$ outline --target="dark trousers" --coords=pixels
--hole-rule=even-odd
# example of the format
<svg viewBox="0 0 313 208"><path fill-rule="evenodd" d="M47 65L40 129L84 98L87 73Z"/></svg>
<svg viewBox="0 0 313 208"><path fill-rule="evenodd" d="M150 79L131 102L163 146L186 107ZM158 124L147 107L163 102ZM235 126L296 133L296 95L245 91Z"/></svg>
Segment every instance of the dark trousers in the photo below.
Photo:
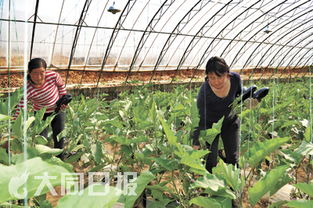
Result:
<svg viewBox="0 0 313 208"><path fill-rule="evenodd" d="M206 143L207 148L211 151L210 152L207 156L206 161L206 169L210 172L212 172L212 168L216 166L217 164L218 150L218 146L219 138L220 136L223 142L225 154L226 155L225 162L229 164L238 165L239 151L240 139L239 134L240 122L239 117L235 116L231 118L225 118L222 124L221 133L218 135L216 137L211 144ZM194 132L194 136L198 137L201 128L199 128ZM213 123L208 123L206 129L212 128Z"/></svg>
<svg viewBox="0 0 313 208"><path fill-rule="evenodd" d="M65 113L63 112L59 112L54 118L51 123L52 131L52 135L54 143L54 148L56 148L63 149L64 145L64 140L63 136L58 142L57 135L64 130L65 122ZM40 134L40 135L45 137L46 138L48 137L48 133L49 127L45 128ZM53 113L45 113L43 119L44 120L46 120L48 116L49 116Z"/></svg>

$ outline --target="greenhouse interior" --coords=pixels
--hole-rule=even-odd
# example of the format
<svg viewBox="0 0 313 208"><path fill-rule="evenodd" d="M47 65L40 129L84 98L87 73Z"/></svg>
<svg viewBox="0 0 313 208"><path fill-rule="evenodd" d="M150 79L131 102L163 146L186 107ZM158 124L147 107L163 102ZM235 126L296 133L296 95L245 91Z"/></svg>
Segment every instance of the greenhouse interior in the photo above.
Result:
<svg viewBox="0 0 313 208"><path fill-rule="evenodd" d="M76 0L0 0L0 207L31 207L50 208L54 207L127 208L234 208L276 208L281 207L306 208L313 207L313 144L312 121L313 19L313 0Z"/></svg>

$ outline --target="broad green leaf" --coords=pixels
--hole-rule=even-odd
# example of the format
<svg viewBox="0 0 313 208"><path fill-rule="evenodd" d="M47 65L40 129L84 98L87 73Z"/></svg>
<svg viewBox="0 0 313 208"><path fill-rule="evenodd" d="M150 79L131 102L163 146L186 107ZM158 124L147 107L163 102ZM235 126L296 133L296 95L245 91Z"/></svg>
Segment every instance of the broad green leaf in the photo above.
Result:
<svg viewBox="0 0 313 208"><path fill-rule="evenodd" d="M200 136L202 137L204 141L209 142L207 143L212 144L213 140L215 139L218 134L220 134L223 121L224 121L224 117L220 119L217 123L213 123L213 124L212 128L205 130L200 132Z"/></svg>
<svg viewBox="0 0 313 208"><path fill-rule="evenodd" d="M95 160L96 163L98 164L102 162L103 154L102 142L97 141L96 144Z"/></svg>
<svg viewBox="0 0 313 208"><path fill-rule="evenodd" d="M213 168L213 174L225 180L225 181L233 190L237 191L241 191L241 190L243 186L243 180L240 176L240 169L239 169L231 164L226 164L221 160L220 160L217 166Z"/></svg>
<svg viewBox="0 0 313 208"><path fill-rule="evenodd" d="M288 207L297 208L312 208L313 206L313 200L295 200L291 201L286 204Z"/></svg>
<svg viewBox="0 0 313 208"><path fill-rule="evenodd" d="M248 151L244 154L244 158L246 158L242 161L247 161L250 165L253 168L257 166L261 161L265 159L265 157L280 147L280 146L290 140L288 139L290 138L274 138L276 139L271 139L260 142L255 142L252 147L250 147L249 151Z"/></svg>
<svg viewBox="0 0 313 208"><path fill-rule="evenodd" d="M3 121L11 119L12 117L6 115L0 114L0 121Z"/></svg>
<svg viewBox="0 0 313 208"><path fill-rule="evenodd" d="M12 134L16 136L18 138L22 138L23 134L23 128L26 128L26 131L30 126L35 120L35 117L32 116L28 118L24 126L23 121L23 115L22 110L21 112L15 121L12 126Z"/></svg>
<svg viewBox="0 0 313 208"><path fill-rule="evenodd" d="M313 143L308 143L304 141L302 141L302 142L298 148L294 151L297 154L301 154L302 156L311 155L312 157L313 153Z"/></svg>
<svg viewBox="0 0 313 208"><path fill-rule="evenodd" d="M157 109L155 101L153 101L152 103L151 101L151 105L149 111L149 117L148 117L151 122L155 122L157 118L157 113L156 109Z"/></svg>
<svg viewBox="0 0 313 208"><path fill-rule="evenodd" d="M149 203L149 207L148 205L149 208L154 208L167 207L168 204L172 201L174 200L168 199L164 198L166 199L162 199L157 201L155 200L147 202Z"/></svg>
<svg viewBox="0 0 313 208"><path fill-rule="evenodd" d="M192 168L197 169L202 171L206 171L206 170L200 159L195 159L192 157L187 153L185 154L181 157L180 163L188 166Z"/></svg>
<svg viewBox="0 0 313 208"><path fill-rule="evenodd" d="M210 144L212 144L213 141L220 132L219 130L212 128L210 129L204 130L200 132L200 138L204 138L202 139Z"/></svg>
<svg viewBox="0 0 313 208"><path fill-rule="evenodd" d="M226 198L231 199L236 199L236 196L234 192L230 190L226 185L224 188L220 188L219 190L215 191L212 190L208 188L209 189L204 190L204 193L207 193L209 197L210 196L215 196L215 197L217 196Z"/></svg>
<svg viewBox="0 0 313 208"><path fill-rule="evenodd" d="M37 150L39 155L47 154L57 156L55 155L59 155L63 150L62 149L52 148L49 147L44 145L38 144L36 146L35 144L35 149Z"/></svg>
<svg viewBox="0 0 313 208"><path fill-rule="evenodd" d="M19 89L18 89L11 94L10 98L8 97L5 99L1 99L0 102L0 114L9 115L9 108L11 112L12 111L14 110L16 105L18 104L23 95L22 91L23 89L21 88Z"/></svg>
<svg viewBox="0 0 313 208"><path fill-rule="evenodd" d="M284 200L283 201L279 201L274 203L269 206L269 208L281 208L282 206L283 205L287 203L289 201Z"/></svg>
<svg viewBox="0 0 313 208"><path fill-rule="evenodd" d="M6 165L10 164L9 163L9 156L7 152L6 153L6 149L0 147L0 163L2 163Z"/></svg>
<svg viewBox="0 0 313 208"><path fill-rule="evenodd" d="M286 173L286 172L289 167L289 166L284 165L286 166L280 166L274 169L273 169L269 172L259 181L249 188L248 192L249 194L249 200L252 205L255 205L259 200L259 199L267 193L270 193L272 196L274 193L273 189L277 191L277 187L276 185L278 182L282 186L286 184L279 182L283 177ZM285 181L286 183L289 181Z"/></svg>
<svg viewBox="0 0 313 208"><path fill-rule="evenodd" d="M36 144L40 144L44 145L48 143L48 141L45 137L40 135L36 135L35 138L35 142Z"/></svg>
<svg viewBox="0 0 313 208"><path fill-rule="evenodd" d="M12 134L17 138L22 138L23 132L23 127L22 110L21 112L18 116L15 121L12 125Z"/></svg>
<svg viewBox="0 0 313 208"><path fill-rule="evenodd" d="M208 208L229 208L233 205L231 205L231 200L226 198L220 197L209 198L209 197L198 196L190 200L189 203L190 205L194 204L201 207Z"/></svg>
<svg viewBox="0 0 313 208"><path fill-rule="evenodd" d="M190 115L192 124L192 128L194 128L198 126L199 124L199 114L198 110L197 105L194 99L191 99L192 104L190 110Z"/></svg>
<svg viewBox="0 0 313 208"><path fill-rule="evenodd" d="M158 193L163 195L163 193L170 193L171 195L175 195L175 194L172 189L167 186L166 185L172 182L170 181L172 180L166 180L168 181L163 181L156 185L150 186L152 185L148 185L146 188L151 190L152 191L158 191L160 192ZM159 197L163 197L161 196L157 194ZM153 192L156 193L158 192Z"/></svg>
<svg viewBox="0 0 313 208"><path fill-rule="evenodd" d="M35 118L36 117L32 116L28 118L25 125L26 129L26 131L35 120Z"/></svg>
<svg viewBox="0 0 313 208"><path fill-rule="evenodd" d="M35 118L34 126L32 128L33 131L31 132L35 135L36 135L40 134L45 128L47 128L55 117L57 115L52 115L47 117L46 120L42 120L44 114L46 109L44 108L39 111L41 112L36 113Z"/></svg>
<svg viewBox="0 0 313 208"><path fill-rule="evenodd" d="M209 150L192 150L190 157L195 159L199 159L203 157L209 153Z"/></svg>
<svg viewBox="0 0 313 208"><path fill-rule="evenodd" d="M292 185L299 189L303 192L307 194L311 197L313 197L313 184L300 183Z"/></svg>
<svg viewBox="0 0 313 208"><path fill-rule="evenodd" d="M212 174L206 174L206 175L196 180L191 186L192 189L197 188L211 189L213 191L218 191L220 189L224 189L225 185L223 180L221 180L214 175Z"/></svg>
<svg viewBox="0 0 313 208"><path fill-rule="evenodd" d="M311 133L312 129L311 125L308 125L306 128L304 135L305 141L309 143L312 142L313 142L312 131Z"/></svg>
<svg viewBox="0 0 313 208"><path fill-rule="evenodd" d="M163 129L167 137L169 144L176 146L177 146L177 139L173 132L165 121L160 112L158 112L158 117L161 122Z"/></svg>
<svg viewBox="0 0 313 208"><path fill-rule="evenodd" d="M121 190L114 187L109 186L100 184L92 184L76 194L71 193L71 195L66 195L59 200L57 206L57 208L75 207L76 208L85 208L89 207L96 208L111 208L117 201L122 193L122 191Z"/></svg>
<svg viewBox="0 0 313 208"><path fill-rule="evenodd" d="M56 186L61 184L61 175L64 174L69 173L69 171L63 167L55 164L56 163L43 161L41 158L37 157L15 165L9 166L0 166L0 185L1 189L0 196L0 202L3 202L15 199L23 199L26 193L29 198L34 196L38 196L45 193L49 191L48 185L48 181L52 187ZM47 178L48 177L55 177L53 178L48 178L47 184L41 184L43 182L43 178ZM25 186L27 187L27 191L25 190Z"/></svg>
<svg viewBox="0 0 313 208"><path fill-rule="evenodd" d="M139 196L140 196L147 186L147 184L151 182L155 177L151 172L147 171L140 174L139 177L136 178L136 180L132 182L134 185L135 186L130 189L135 188L134 193L131 191L127 193L128 194L122 196L121 202L125 204L125 208L131 208L133 207L135 202Z"/></svg>
<svg viewBox="0 0 313 208"><path fill-rule="evenodd" d="M163 158L153 158L151 159L155 160L156 163L167 170L171 171L177 169L178 169L178 165L177 160L173 159Z"/></svg>

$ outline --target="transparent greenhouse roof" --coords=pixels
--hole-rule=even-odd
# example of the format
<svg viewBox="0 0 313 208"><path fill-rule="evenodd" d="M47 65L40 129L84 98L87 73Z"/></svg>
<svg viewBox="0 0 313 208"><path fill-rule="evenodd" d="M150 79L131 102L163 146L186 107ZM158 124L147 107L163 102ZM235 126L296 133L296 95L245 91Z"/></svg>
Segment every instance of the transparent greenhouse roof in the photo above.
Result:
<svg viewBox="0 0 313 208"><path fill-rule="evenodd" d="M113 1L95 0L1 0L0 39L1 39L0 54L1 62L0 71L9 67L22 68L25 54L30 57L41 57L46 59L50 67L69 69L79 69L107 71L126 71L130 72L193 69L204 69L206 61L212 56L220 56L224 58L232 69L247 69L265 67L298 67L312 65L313 47L313 0L283 0L236 1L220 0L216 1L202 0L120 0ZM115 14L107 10L113 5L121 11Z"/></svg>

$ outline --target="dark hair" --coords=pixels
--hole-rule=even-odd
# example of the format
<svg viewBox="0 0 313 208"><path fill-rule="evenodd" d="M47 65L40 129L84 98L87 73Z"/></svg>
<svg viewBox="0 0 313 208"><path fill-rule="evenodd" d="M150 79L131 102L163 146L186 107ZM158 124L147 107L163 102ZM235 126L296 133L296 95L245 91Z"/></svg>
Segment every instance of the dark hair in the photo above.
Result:
<svg viewBox="0 0 313 208"><path fill-rule="evenodd" d="M209 59L206 65L206 67L205 74L207 75L209 73L214 73L219 76L220 76L225 73L229 73L229 67L223 58L215 56Z"/></svg>
<svg viewBox="0 0 313 208"><path fill-rule="evenodd" d="M28 64L28 72L27 79L30 80L30 77L29 72L30 74L32 70L38 68L43 67L45 70L47 67L47 65L45 60L41 58L34 58L30 60Z"/></svg>

